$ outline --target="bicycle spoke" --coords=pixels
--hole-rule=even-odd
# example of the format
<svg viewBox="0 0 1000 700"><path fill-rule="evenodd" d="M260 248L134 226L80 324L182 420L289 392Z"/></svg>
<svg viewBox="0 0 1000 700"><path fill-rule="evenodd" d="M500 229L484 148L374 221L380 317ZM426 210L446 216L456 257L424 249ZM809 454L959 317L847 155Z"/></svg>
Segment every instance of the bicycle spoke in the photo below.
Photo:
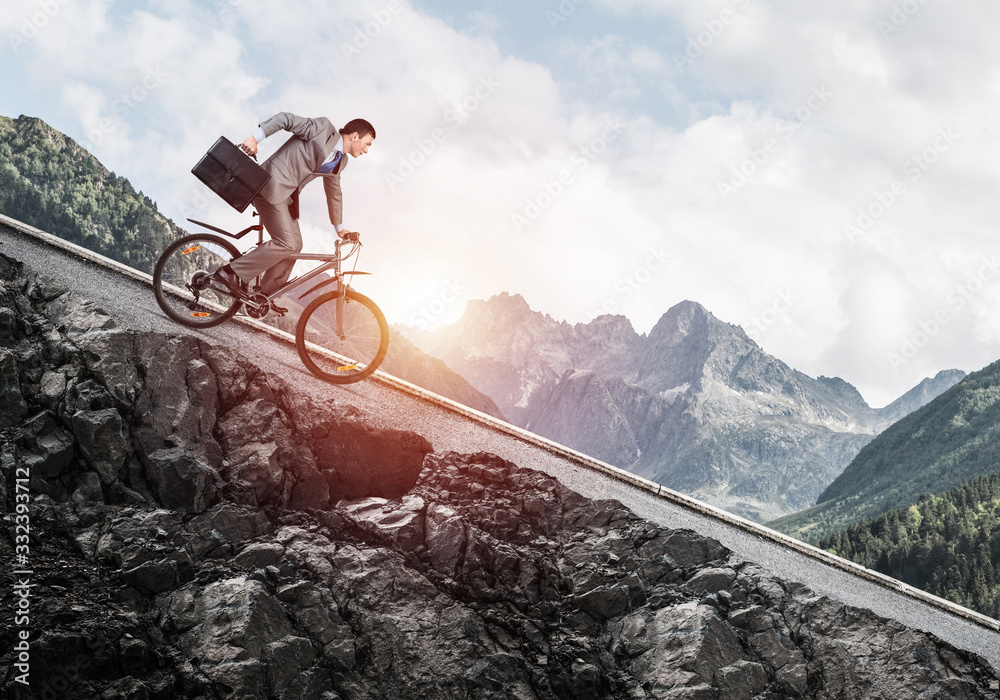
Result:
<svg viewBox="0 0 1000 700"><path fill-rule="evenodd" d="M373 372L385 355L388 343L388 327L381 313L371 300L352 292L343 304L342 333L338 332L337 315L339 291L318 298L304 312L297 329L297 343L300 355L309 369L319 376L332 382L343 383L359 380Z"/></svg>
<svg viewBox="0 0 1000 700"><path fill-rule="evenodd" d="M239 302L232 297L223 286L212 283L208 276L216 270L231 261L237 254L236 248L226 241L210 234L196 234L175 241L162 255L154 272L154 289L158 302L165 313L176 321L189 326L206 327L217 325L232 316L239 309Z"/></svg>

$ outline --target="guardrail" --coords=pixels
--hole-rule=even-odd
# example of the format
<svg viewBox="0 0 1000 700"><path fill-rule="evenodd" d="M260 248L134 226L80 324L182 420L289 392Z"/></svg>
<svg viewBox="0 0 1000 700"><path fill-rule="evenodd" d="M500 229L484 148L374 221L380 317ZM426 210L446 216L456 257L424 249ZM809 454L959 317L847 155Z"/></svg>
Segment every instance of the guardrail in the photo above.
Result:
<svg viewBox="0 0 1000 700"><path fill-rule="evenodd" d="M1000 621L941 598L794 538L677 492L538 435L393 376L378 369L368 380L374 380L545 450L590 469L710 518L718 520L828 565L1000 633ZM113 270L152 287L152 276L1 214L0 223L108 269ZM237 315L232 320L254 328L290 345L295 346L294 336L255 319Z"/></svg>

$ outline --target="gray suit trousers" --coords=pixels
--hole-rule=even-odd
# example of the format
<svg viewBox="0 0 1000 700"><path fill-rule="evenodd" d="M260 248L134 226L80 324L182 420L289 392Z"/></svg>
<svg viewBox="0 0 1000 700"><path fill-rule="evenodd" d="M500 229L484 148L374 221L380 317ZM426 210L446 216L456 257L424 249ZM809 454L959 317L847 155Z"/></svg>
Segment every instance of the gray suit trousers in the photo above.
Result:
<svg viewBox="0 0 1000 700"><path fill-rule="evenodd" d="M265 295L270 295L286 283L292 271L295 261L286 259L288 255L300 252L302 248L302 239L298 221L293 219L289 209L292 204L291 197L277 204L268 203L262 196L258 196L252 202L259 214L262 223L271 239L231 263L229 267L245 282L249 282L262 273L261 290Z"/></svg>

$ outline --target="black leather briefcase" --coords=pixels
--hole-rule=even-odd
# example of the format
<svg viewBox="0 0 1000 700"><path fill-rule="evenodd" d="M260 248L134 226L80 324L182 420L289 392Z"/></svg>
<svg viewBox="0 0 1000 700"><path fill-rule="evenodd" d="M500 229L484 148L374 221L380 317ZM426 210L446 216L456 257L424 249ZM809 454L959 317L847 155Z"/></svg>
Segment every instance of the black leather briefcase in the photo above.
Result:
<svg viewBox="0 0 1000 700"><path fill-rule="evenodd" d="M239 212L243 212L254 198L270 179L270 175L248 155L224 137L220 137L192 169L192 173Z"/></svg>

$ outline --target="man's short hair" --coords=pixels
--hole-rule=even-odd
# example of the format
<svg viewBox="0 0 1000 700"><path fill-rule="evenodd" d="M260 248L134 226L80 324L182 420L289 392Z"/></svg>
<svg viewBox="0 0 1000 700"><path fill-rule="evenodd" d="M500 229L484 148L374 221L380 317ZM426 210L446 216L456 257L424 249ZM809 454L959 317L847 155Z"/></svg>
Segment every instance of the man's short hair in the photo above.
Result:
<svg viewBox="0 0 1000 700"><path fill-rule="evenodd" d="M376 136L375 128L367 120L358 118L350 121L340 130L340 134L348 134L357 133L361 139L370 134L373 140Z"/></svg>

